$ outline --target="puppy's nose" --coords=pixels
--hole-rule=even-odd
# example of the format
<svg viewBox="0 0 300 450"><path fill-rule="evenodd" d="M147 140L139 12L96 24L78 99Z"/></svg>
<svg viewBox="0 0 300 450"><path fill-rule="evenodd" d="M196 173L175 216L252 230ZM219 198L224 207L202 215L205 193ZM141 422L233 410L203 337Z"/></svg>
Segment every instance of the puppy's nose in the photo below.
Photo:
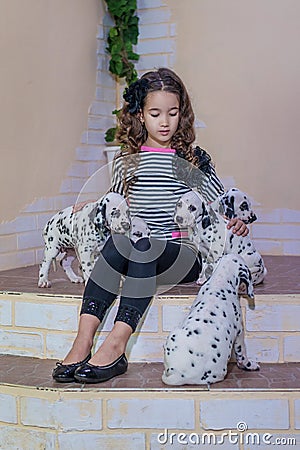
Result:
<svg viewBox="0 0 300 450"><path fill-rule="evenodd" d="M121 224L124 230L127 231L130 229L130 224L127 222L121 222Z"/></svg>
<svg viewBox="0 0 300 450"><path fill-rule="evenodd" d="M182 224L183 222L183 218L180 216L175 216L175 222L179 224Z"/></svg>

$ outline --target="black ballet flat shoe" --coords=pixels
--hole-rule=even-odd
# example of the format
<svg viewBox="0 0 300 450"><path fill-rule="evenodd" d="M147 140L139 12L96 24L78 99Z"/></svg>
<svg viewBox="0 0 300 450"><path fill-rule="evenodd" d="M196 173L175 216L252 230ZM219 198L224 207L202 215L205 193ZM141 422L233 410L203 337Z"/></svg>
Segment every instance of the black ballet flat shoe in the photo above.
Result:
<svg viewBox="0 0 300 450"><path fill-rule="evenodd" d="M60 382L73 382L75 381L74 376L75 371L83 365L87 363L91 357L91 352L85 359L79 362L71 364L67 364L65 365L59 362L56 364L56 368L53 369L52 376L55 381Z"/></svg>
<svg viewBox="0 0 300 450"><path fill-rule="evenodd" d="M97 366L87 363L83 366L77 369L74 375L75 380L82 383L98 383L106 381L114 377L122 374L127 371L128 363L126 356L123 354L112 363L108 365L104 366Z"/></svg>

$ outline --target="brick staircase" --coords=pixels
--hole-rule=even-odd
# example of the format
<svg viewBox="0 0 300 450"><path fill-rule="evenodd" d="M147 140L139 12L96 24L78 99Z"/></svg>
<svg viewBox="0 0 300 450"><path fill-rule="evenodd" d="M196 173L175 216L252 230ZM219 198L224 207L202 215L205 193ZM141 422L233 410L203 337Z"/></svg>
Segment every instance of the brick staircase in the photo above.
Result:
<svg viewBox="0 0 300 450"><path fill-rule="evenodd" d="M241 299L246 331L246 342L249 355L261 362L261 370L257 372L244 372L239 370L234 363L230 363L228 375L224 381L208 387L193 386L169 387L162 383L162 345L169 332L186 313L197 291L195 285L181 286L157 295L150 307L146 318L130 341L128 353L130 363L127 374L104 383L86 386L74 383L62 385L52 381L51 371L56 361L64 357L72 342L76 332L82 286L71 285L60 271L52 275L53 288L46 290L36 289L37 266L0 272L0 450L71 449L98 449L146 450L220 447L226 449L254 450L281 444L288 448L300 448L300 338L299 323L300 301L299 269L300 257L270 257L265 257L269 273L266 282L256 288L256 307L254 311L248 309L246 301ZM114 305L109 313L97 342L96 348L110 329L117 305Z"/></svg>

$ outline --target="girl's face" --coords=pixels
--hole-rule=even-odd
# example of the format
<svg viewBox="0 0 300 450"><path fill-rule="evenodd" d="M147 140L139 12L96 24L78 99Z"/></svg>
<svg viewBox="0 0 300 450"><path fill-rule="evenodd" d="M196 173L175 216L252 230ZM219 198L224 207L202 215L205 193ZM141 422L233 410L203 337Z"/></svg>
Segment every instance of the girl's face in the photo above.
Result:
<svg viewBox="0 0 300 450"><path fill-rule="evenodd" d="M177 129L179 120L179 101L176 94L165 91L154 91L156 92L151 92L147 95L144 108L141 114L141 118L144 122L146 129L148 133L148 137L144 145L151 147L155 147L168 148L172 138Z"/></svg>

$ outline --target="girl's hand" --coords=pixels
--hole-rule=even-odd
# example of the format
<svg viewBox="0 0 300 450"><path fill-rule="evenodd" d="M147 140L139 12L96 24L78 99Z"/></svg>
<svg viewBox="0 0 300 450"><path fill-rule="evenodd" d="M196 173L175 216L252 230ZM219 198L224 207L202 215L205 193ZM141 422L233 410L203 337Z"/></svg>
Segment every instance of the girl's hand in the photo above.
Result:
<svg viewBox="0 0 300 450"><path fill-rule="evenodd" d="M227 226L227 229L229 229L233 228L232 232L235 234L239 235L244 237L248 235L249 231L248 227L246 225L241 219L237 218L232 218L229 222Z"/></svg>
<svg viewBox="0 0 300 450"><path fill-rule="evenodd" d="M77 203L73 206L73 210L72 211L73 213L77 213L77 212L82 210L86 204L93 202L92 201L91 199L90 201L86 201Z"/></svg>

